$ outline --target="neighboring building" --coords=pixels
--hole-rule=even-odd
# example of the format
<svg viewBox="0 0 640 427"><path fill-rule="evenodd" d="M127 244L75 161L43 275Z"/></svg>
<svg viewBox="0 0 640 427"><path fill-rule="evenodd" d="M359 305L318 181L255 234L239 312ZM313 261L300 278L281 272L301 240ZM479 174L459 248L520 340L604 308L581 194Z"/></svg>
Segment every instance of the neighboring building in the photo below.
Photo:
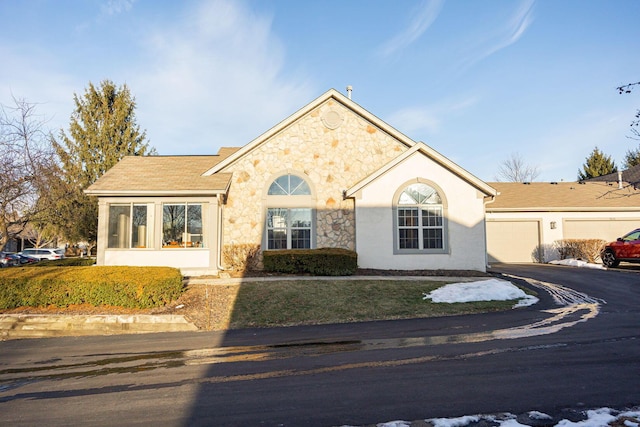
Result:
<svg viewBox="0 0 640 427"><path fill-rule="evenodd" d="M584 181L587 182L604 182L611 186L626 187L630 186L634 189L640 189L640 165L636 165L626 170L597 177ZM640 203L638 203L639 207Z"/></svg>
<svg viewBox="0 0 640 427"><path fill-rule="evenodd" d="M490 183L498 192L495 202L488 204L486 209L487 249L489 262L547 262L558 258L558 254L554 247L554 242L563 239L599 239L611 241L640 226L640 193L631 182L617 181L617 173L612 181L613 174L607 178L599 177L585 182L531 183L506 183L502 182ZM622 173L631 179L635 175Z"/></svg>
<svg viewBox="0 0 640 427"><path fill-rule="evenodd" d="M335 90L330 90L244 147L222 149L214 156L168 156L126 157L87 190L87 194L99 197L99 221L97 259L98 265L166 265L178 267L187 275L214 274L225 267L224 254L255 250L337 247L356 250L360 268L391 269L441 269L486 271L485 205L495 198L496 190L424 144L410 139Z"/></svg>

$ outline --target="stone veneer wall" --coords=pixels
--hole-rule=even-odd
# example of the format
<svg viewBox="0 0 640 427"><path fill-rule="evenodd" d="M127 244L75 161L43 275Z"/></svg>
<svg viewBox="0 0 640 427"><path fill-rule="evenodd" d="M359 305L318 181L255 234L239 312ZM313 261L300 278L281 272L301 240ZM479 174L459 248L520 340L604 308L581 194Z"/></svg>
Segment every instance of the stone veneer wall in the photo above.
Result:
<svg viewBox="0 0 640 427"><path fill-rule="evenodd" d="M280 173L305 173L315 191L316 205L316 246L355 249L355 230L354 203L352 199L343 200L342 192L369 175L408 148L403 144L337 102L329 100L278 133L247 154L224 170L234 174L224 211L223 230L223 245L253 244L258 245L262 243L265 214L264 197L274 175Z"/></svg>

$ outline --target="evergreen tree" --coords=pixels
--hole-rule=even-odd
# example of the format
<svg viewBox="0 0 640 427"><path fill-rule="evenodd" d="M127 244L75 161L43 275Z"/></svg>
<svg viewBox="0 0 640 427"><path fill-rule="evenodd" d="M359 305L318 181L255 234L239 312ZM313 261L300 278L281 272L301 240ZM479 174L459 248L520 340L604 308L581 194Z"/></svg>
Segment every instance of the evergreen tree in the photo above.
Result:
<svg viewBox="0 0 640 427"><path fill-rule="evenodd" d="M612 173L617 172L617 168L614 161L611 160L611 157L604 154L596 147L595 147L590 156L587 157L582 169L578 171L578 180L580 181Z"/></svg>
<svg viewBox="0 0 640 427"><path fill-rule="evenodd" d="M141 131L135 120L135 101L126 85L118 87L110 80L103 80L97 88L91 82L82 97L74 94L75 110L71 116L68 135L64 130L60 131L59 141L54 140L53 144L61 164L62 174L60 182L52 186L52 192L65 192L68 196L58 202L56 219L58 227L69 240L76 241L85 240L91 244L95 243L97 235L97 199L86 195L82 192L125 156L156 154L145 140L147 132Z"/></svg>
<svg viewBox="0 0 640 427"><path fill-rule="evenodd" d="M624 159L625 163L624 165L625 169L628 169L639 164L640 164L640 146L634 150L628 150L625 155Z"/></svg>

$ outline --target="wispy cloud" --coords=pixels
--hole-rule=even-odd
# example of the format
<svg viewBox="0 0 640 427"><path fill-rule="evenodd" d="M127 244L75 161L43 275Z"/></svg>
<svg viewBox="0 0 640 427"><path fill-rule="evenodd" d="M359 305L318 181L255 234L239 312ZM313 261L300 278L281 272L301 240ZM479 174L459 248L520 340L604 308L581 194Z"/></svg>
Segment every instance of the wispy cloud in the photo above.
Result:
<svg viewBox="0 0 640 427"><path fill-rule="evenodd" d="M410 135L425 133L431 135L438 133L441 127L441 123L450 115L457 112L471 107L477 103L477 99L473 97L453 102L445 102L437 105L422 107L405 108L397 111L386 120L395 127Z"/></svg>
<svg viewBox="0 0 640 427"><path fill-rule="evenodd" d="M470 55L464 59L462 68L467 68L472 65L515 43L522 37L533 22L534 18L533 13L535 0L526 0L520 4L516 11L512 14L508 20L489 33L479 45L476 45L475 51Z"/></svg>
<svg viewBox="0 0 640 427"><path fill-rule="evenodd" d="M136 0L107 0L101 7L101 13L108 15L115 15L131 10Z"/></svg>
<svg viewBox="0 0 640 427"><path fill-rule="evenodd" d="M138 73L131 83L135 90L140 109L141 122L153 123L148 132L151 141L161 154L213 153L216 146L243 145L301 106L313 96L305 78L291 76L285 69L285 50L281 41L273 34L270 16L256 13L243 2L219 0L202 2L183 16L176 18L174 26L153 29L147 42L146 58L140 60Z"/></svg>
<svg viewBox="0 0 640 427"><path fill-rule="evenodd" d="M428 0L422 2L415 16L405 30L383 44L379 50L379 54L383 56L389 56L402 49L408 46L422 36L423 33L428 29L438 16L442 7L442 0Z"/></svg>

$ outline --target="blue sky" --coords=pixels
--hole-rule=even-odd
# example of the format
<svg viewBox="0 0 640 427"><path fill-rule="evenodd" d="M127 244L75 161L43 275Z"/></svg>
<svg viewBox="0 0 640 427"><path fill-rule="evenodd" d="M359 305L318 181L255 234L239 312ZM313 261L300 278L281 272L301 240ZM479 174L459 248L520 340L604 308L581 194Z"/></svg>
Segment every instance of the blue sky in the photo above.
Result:
<svg viewBox="0 0 640 427"><path fill-rule="evenodd" d="M640 141L629 140L629 124L640 105L640 88L630 95L618 95L616 86L640 80L640 57L638 53L640 2L635 0L440 1L400 0L301 1L297 0L197 1L119 0L0 0L0 104L11 105L13 96L36 104L52 129L68 128L74 93L82 95L90 81L96 84L105 79L128 85L137 102L137 121L159 154L215 154L221 146L243 146L332 87L344 93L346 85L353 85L353 101L415 140L424 142L483 180L494 181L501 162L515 153L540 170L540 181L575 181L578 170L596 145L620 165L627 150L637 148Z"/></svg>

